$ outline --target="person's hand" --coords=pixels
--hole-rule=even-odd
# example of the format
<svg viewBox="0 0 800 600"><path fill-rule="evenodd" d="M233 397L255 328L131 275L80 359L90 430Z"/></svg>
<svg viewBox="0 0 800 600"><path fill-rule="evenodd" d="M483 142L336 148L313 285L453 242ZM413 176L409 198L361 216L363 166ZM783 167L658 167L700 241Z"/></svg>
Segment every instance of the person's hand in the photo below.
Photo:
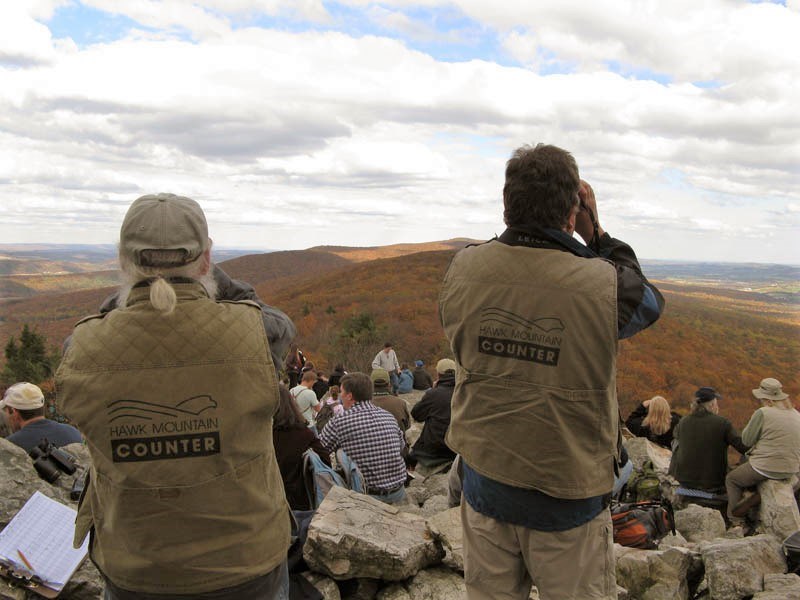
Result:
<svg viewBox="0 0 800 600"><path fill-rule="evenodd" d="M575 230L587 244L591 242L595 233L594 228L593 219L598 225L597 235L601 236L605 233L600 225L595 196L592 188L585 180L580 180L580 184L578 193L581 205L580 210L576 217L575 226Z"/></svg>
<svg viewBox="0 0 800 600"><path fill-rule="evenodd" d="M651 402L651 399L649 399L644 401L643 400L642 405L646 408L648 408Z"/></svg>

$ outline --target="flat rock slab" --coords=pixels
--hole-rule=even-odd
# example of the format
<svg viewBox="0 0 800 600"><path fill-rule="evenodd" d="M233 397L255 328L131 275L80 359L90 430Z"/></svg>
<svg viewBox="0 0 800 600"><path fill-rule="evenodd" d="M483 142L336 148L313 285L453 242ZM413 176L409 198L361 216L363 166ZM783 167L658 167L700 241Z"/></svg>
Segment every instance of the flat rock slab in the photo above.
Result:
<svg viewBox="0 0 800 600"><path fill-rule="evenodd" d="M335 486L327 495L310 524L304 551L304 558L312 570L339 580L357 578L371 578L389 581L400 581L413 576L426 567L440 563L445 554L439 542L434 539L424 518L383 503L368 496Z"/></svg>

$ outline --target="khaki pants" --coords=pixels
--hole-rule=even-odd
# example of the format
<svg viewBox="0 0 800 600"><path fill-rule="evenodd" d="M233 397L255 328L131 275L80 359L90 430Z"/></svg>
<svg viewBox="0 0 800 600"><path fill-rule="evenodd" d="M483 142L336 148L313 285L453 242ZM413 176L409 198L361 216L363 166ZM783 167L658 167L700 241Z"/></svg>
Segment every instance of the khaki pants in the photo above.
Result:
<svg viewBox="0 0 800 600"><path fill-rule="evenodd" d="M590 522L567 531L546 532L504 523L476 512L462 497L461 509L465 574L468 600L528 600L532 584L536 585L541 600L615 600L617 596L611 519L609 510L605 510Z"/></svg>

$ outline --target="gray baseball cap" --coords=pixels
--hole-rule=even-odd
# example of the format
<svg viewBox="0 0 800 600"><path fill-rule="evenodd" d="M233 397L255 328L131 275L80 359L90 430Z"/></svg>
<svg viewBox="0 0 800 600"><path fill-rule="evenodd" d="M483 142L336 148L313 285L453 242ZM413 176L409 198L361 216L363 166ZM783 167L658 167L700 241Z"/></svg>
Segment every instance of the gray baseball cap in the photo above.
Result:
<svg viewBox="0 0 800 600"><path fill-rule="evenodd" d="M141 252L147 250L183 250L183 258L173 263L156 265L169 267L180 266L193 262L209 247L207 222L203 211L199 204L190 198L167 193L141 196L131 204L123 221L120 232L120 253L138 265L145 266L153 266Z"/></svg>

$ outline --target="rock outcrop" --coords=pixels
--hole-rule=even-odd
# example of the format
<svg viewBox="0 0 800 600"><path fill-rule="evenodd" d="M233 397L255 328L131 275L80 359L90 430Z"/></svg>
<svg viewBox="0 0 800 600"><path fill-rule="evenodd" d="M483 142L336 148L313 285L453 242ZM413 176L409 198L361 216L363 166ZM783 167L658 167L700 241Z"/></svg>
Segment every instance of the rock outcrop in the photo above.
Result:
<svg viewBox="0 0 800 600"><path fill-rule="evenodd" d="M328 600L462 600L465 596L463 542L459 508L447 509L447 473L420 474L407 490L409 499L406 505L390 506L338 487L330 492L310 524L304 555L310 569L302 575ZM781 550L782 538L800 527L790 487L781 481L762 485L761 534L744 538L741 528L727 529L717 510L691 505L676 512L676 535L666 536L657 550L639 550L615 545L618 600L684 600L701 595L712 600L781 600L800 597L800 576L786 573L786 562ZM0 438L0 525L4 526L36 490L75 508L76 503L68 500L73 477L64 475L53 486L39 479L26 452ZM102 598L103 579L87 559L60 596L64 600L93 600ZM626 442L636 465L651 459L668 483L662 450L640 437ZM76 456L83 469L88 465L88 454L81 444L64 448ZM9 593L17 600L40 598L32 593L16 590ZM529 598L539 599L534 587Z"/></svg>

